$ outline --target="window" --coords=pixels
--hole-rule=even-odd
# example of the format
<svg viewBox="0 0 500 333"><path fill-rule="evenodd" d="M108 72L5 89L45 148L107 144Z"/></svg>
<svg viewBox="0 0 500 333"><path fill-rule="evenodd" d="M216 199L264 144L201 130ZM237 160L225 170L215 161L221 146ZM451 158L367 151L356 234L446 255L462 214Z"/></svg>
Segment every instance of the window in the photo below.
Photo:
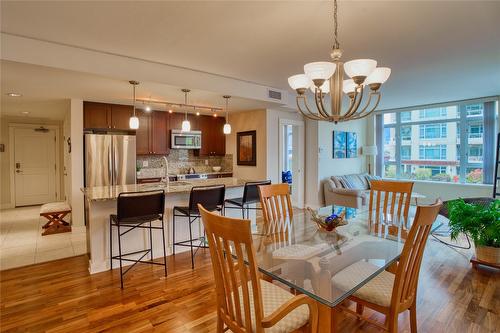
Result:
<svg viewBox="0 0 500 333"><path fill-rule="evenodd" d="M447 135L447 127L446 123L442 123L440 124L430 124L420 125L420 139L426 139L445 138Z"/></svg>
<svg viewBox="0 0 500 333"><path fill-rule="evenodd" d="M473 104L471 105L467 105L466 107L467 117L483 116L483 104Z"/></svg>
<svg viewBox="0 0 500 333"><path fill-rule="evenodd" d="M411 126L401 126L401 140L411 140Z"/></svg>
<svg viewBox="0 0 500 333"><path fill-rule="evenodd" d="M419 148L419 159L422 160L446 160L446 145L420 145Z"/></svg>
<svg viewBox="0 0 500 333"><path fill-rule="evenodd" d="M483 160L483 146L481 145L470 145L468 149L468 161L471 162L482 162Z"/></svg>
<svg viewBox="0 0 500 333"><path fill-rule="evenodd" d="M384 167L377 174L387 178L424 180L446 182L475 183L492 182L494 161L494 153L490 154L492 144L495 140L498 109L498 99L485 99L478 102L461 102L451 103L442 107L407 109L396 112L386 112L379 116L383 126L383 130L377 130L378 141L383 143L383 154L378 161Z"/></svg>
<svg viewBox="0 0 500 333"><path fill-rule="evenodd" d="M407 122L411 121L411 112L409 111L404 111L406 112L401 112L401 122Z"/></svg>
<svg viewBox="0 0 500 333"><path fill-rule="evenodd" d="M468 128L468 135L469 139L478 139L482 138L483 134L483 124L480 122L473 122L475 123L471 123Z"/></svg>
<svg viewBox="0 0 500 333"><path fill-rule="evenodd" d="M445 108L434 108L430 109L427 109L419 110L419 118L421 119L434 118L446 117L447 115L447 109Z"/></svg>

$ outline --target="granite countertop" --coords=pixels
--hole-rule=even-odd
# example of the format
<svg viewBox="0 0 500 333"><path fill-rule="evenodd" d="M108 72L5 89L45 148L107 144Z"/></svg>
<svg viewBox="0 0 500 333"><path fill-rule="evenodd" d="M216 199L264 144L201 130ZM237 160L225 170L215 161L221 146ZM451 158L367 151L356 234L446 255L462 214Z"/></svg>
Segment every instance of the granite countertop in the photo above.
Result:
<svg viewBox="0 0 500 333"><path fill-rule="evenodd" d="M94 201L103 201L116 199L121 192L136 192L158 190L165 190L165 194L190 193L192 186L208 186L224 184L227 188L236 187L242 187L248 181L246 180L230 177L226 178L206 179L200 179L180 181L171 181L168 186L164 183L135 184L125 185L103 186L88 188L83 188L81 189L87 200Z"/></svg>
<svg viewBox="0 0 500 333"><path fill-rule="evenodd" d="M147 179L162 178L164 174L164 170L156 171L157 170L153 169L150 171L142 171L143 169L141 171L137 173L137 179ZM215 175L227 174L231 174L234 172L230 171L224 171L222 170L218 172L209 171L211 172L197 172L198 174ZM169 177L174 177L178 174L169 174Z"/></svg>

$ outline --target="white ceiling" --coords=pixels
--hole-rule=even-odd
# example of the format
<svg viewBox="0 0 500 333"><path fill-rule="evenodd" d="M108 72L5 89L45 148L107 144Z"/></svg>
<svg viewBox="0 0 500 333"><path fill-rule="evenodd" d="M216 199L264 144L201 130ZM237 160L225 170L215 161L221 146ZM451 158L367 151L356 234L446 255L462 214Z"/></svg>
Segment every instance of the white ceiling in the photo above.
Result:
<svg viewBox="0 0 500 333"><path fill-rule="evenodd" d="M30 117L57 119L63 119L67 104L63 100L72 98L121 104L132 104L132 87L127 81L107 78L95 75L40 66L7 61L1 61L1 115L20 116L25 111L29 112ZM146 99L166 101L174 103L184 103L184 94L179 88L150 82L142 82L137 88L137 99ZM212 92L193 90L188 97L188 103L202 106L215 107L225 107L225 101L220 94ZM243 98L231 98L229 104L231 112L261 108L271 107L272 104ZM21 92L23 97L10 97L5 95L10 92ZM159 110L166 110L166 106L158 104L152 107ZM139 101L136 105L140 108L147 106ZM208 110L200 113L210 113Z"/></svg>
<svg viewBox="0 0 500 333"><path fill-rule="evenodd" d="M127 1L114 2L74 1L37 2L1 1L1 32L70 45L213 73L287 90L287 77L302 71L303 64L311 61L328 60L332 39L332 2L314 1L215 1L189 2L161 1L157 2ZM341 1L339 5L340 40L345 60L362 57L376 58L380 65L393 68L392 76L385 87L380 108L390 108L495 95L500 94L500 2L466 1ZM109 80L102 78L89 78L75 87L61 86L59 92L69 92L98 99L103 95L121 98L125 90L119 93ZM100 87L98 94L86 83Z"/></svg>

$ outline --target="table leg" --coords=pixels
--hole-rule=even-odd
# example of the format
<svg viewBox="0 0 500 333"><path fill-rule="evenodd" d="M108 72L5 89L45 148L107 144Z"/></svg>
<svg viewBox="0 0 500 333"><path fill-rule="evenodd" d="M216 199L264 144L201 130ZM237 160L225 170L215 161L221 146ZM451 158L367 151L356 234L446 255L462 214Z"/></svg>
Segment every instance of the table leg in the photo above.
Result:
<svg viewBox="0 0 500 333"><path fill-rule="evenodd" d="M316 302L318 306L319 323L318 324L318 332L325 333L331 333L338 332L338 321L339 311L335 308L323 304L319 302Z"/></svg>

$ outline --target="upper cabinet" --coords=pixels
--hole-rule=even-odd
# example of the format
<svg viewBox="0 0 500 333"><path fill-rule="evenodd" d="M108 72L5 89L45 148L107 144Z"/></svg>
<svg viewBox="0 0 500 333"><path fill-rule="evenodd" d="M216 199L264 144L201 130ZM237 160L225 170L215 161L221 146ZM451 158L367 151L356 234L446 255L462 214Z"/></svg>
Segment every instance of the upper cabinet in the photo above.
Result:
<svg viewBox="0 0 500 333"><path fill-rule="evenodd" d="M118 105L93 102L84 102L84 128L89 129L101 129L124 130L130 130L129 125L129 119L132 115L134 107L125 105Z"/></svg>
<svg viewBox="0 0 500 333"><path fill-rule="evenodd" d="M91 102L84 102L83 109L84 107L84 128L89 129L94 128L103 129L101 128L111 129L111 106L110 104Z"/></svg>
<svg viewBox="0 0 500 333"><path fill-rule="evenodd" d="M181 129L182 123L186 118L185 113L171 113L159 111L146 112L142 110L136 110L136 114L139 119L139 128L135 131L136 135L136 151L138 155L165 155L170 153L170 135L172 129ZM84 128L86 129L131 131L129 127L129 120L133 113L133 106L111 104L92 102L84 102ZM197 116L193 114L188 114L187 118L190 122L191 126L191 130L200 130L202 133L202 148L194 151L197 156L225 156L225 143L226 137L223 133L224 117L215 117L207 115L203 115Z"/></svg>
<svg viewBox="0 0 500 333"><path fill-rule="evenodd" d="M199 116L199 126L202 133L202 147L199 151L199 156L225 156L225 142L226 138L223 132L224 118L220 117L206 116Z"/></svg>
<svg viewBox="0 0 500 333"><path fill-rule="evenodd" d="M137 113L139 120L139 129L137 129L136 134L137 138L136 149L138 155L165 155L169 154L170 150L169 121L169 114L161 111L155 111L148 113L141 110Z"/></svg>

